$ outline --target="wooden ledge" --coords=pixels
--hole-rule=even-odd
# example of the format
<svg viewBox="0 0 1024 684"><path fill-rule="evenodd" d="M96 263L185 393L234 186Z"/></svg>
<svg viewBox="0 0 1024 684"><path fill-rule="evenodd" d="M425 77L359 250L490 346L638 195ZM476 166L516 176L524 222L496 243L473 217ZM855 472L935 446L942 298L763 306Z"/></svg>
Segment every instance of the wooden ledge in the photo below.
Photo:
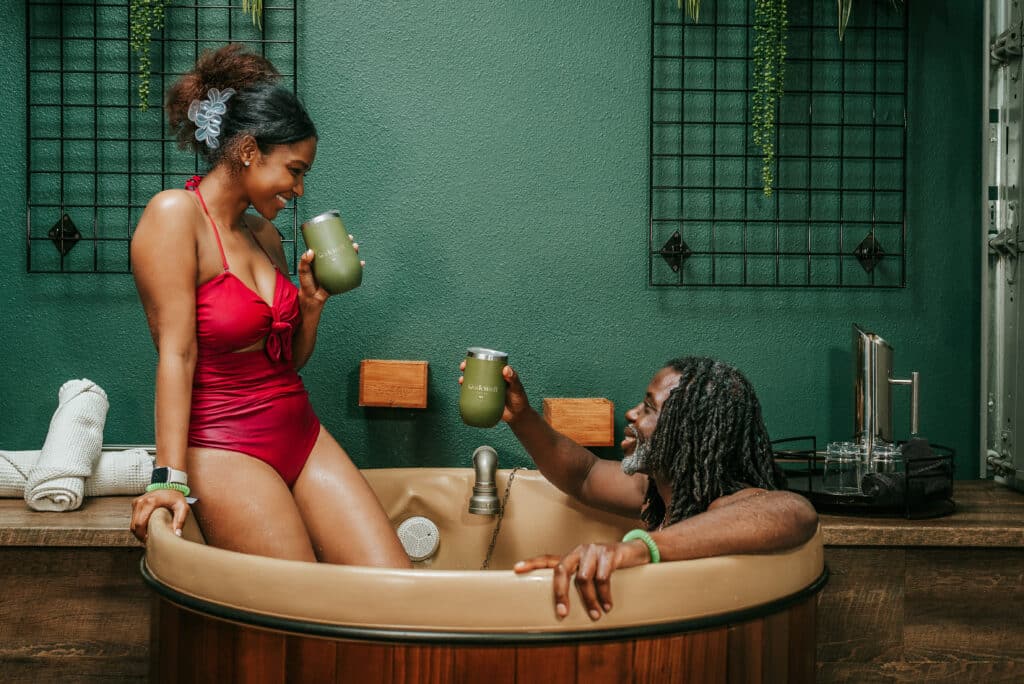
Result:
<svg viewBox="0 0 1024 684"><path fill-rule="evenodd" d="M901 518L874 518L855 516L821 515L821 526L826 546L1002 547L1007 548L1024 548L1024 494L989 481L956 481L954 487L955 513L946 517L923 520L908 520ZM128 529L132 496L86 498L80 510L64 513L30 511L22 499L0 499L0 546L85 547L141 547Z"/></svg>
<svg viewBox="0 0 1024 684"><path fill-rule="evenodd" d="M36 512L28 508L23 499L0 499L0 546L71 547L142 547L129 530L132 496L86 498L78 510L67 512Z"/></svg>
<svg viewBox="0 0 1024 684"><path fill-rule="evenodd" d="M901 518L874 518L863 516L820 515L820 522L826 546L933 547L1024 547L1024 494L988 480L954 481L953 499L957 510L951 515L932 519L912 520Z"/></svg>

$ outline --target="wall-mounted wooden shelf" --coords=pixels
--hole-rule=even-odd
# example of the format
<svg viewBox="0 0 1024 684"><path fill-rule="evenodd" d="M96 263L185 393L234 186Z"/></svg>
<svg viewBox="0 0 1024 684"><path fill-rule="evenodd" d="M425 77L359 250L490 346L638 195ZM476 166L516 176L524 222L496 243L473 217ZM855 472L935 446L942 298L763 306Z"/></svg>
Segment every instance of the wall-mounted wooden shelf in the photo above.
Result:
<svg viewBox="0 0 1024 684"><path fill-rule="evenodd" d="M584 446L611 446L615 445L614 430L614 405L612 401L602 398L544 398L543 403L543 414L546 421L558 431Z"/></svg>
<svg viewBox="0 0 1024 684"><path fill-rule="evenodd" d="M363 359L360 366L359 405L369 407L427 408L428 361L383 360Z"/></svg>

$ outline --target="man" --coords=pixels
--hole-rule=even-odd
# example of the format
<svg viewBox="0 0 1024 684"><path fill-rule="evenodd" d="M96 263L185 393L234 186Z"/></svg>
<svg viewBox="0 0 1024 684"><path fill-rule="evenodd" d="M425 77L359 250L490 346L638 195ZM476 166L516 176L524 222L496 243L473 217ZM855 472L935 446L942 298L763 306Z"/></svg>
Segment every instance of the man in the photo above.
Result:
<svg viewBox="0 0 1024 684"><path fill-rule="evenodd" d="M641 402L627 412L622 463L600 458L550 427L530 405L517 373L510 367L503 369L508 388L504 418L546 478L563 491L589 506L641 519L646 529L630 533L631 541L584 543L563 556L545 555L518 562L514 568L518 574L541 568L554 568L555 615L563 619L569 611L569 577L575 575L576 588L591 619L596 620L613 608L609 577L617 569L641 565L655 560L672 561L730 554L773 552L798 546L814 536L818 516L808 500L781 489L785 479L775 463L755 392L745 377L729 365L706 358L687 357L672 360L653 377Z"/></svg>

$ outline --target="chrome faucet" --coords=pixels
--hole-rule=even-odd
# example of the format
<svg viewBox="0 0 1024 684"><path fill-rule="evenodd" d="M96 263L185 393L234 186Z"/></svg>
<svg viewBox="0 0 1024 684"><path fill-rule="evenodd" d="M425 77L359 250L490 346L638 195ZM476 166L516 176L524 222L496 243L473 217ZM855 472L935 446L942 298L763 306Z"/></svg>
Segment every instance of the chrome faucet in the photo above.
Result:
<svg viewBox="0 0 1024 684"><path fill-rule="evenodd" d="M477 448L473 454L473 463L476 479L468 509L470 513L481 515L497 515L500 511L500 504L498 499L495 479L498 459L496 452L491 446L484 445Z"/></svg>

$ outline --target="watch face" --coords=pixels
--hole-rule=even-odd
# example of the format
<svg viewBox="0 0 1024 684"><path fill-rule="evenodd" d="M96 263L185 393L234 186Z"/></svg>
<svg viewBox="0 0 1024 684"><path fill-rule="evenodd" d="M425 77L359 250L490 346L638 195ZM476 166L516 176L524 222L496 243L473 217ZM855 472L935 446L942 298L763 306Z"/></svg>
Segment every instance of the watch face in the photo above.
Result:
<svg viewBox="0 0 1024 684"><path fill-rule="evenodd" d="M168 467L158 467L153 470L152 473L151 483L165 483L168 481L169 469Z"/></svg>

